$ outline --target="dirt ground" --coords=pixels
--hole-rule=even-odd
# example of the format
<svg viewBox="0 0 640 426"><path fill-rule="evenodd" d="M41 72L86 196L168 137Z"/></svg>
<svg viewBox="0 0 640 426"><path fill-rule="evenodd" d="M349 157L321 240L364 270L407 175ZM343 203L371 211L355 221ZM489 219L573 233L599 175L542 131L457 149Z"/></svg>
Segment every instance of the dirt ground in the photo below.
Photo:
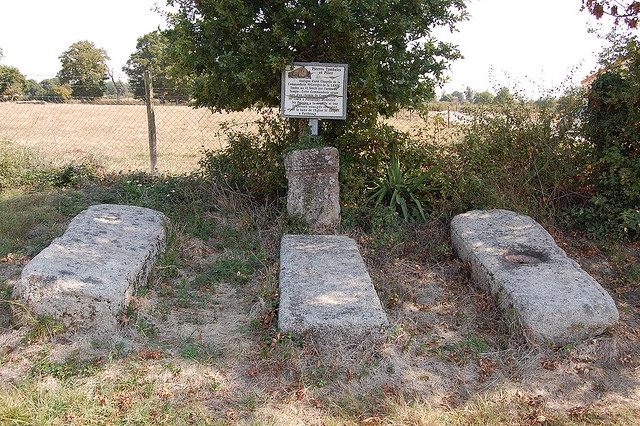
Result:
<svg viewBox="0 0 640 426"><path fill-rule="evenodd" d="M581 235L553 233L559 245L613 295L621 314L618 326L589 341L558 347L540 345L528 337L527 331L505 319L490 296L482 292L470 278L470 267L453 256L444 224L411 228L412 235L397 246L382 246L370 236L354 232L351 236L357 241L391 324L377 339L332 344L309 337L282 336L277 330L278 234L262 235L261 266L246 276L240 268L234 277L213 285L200 278L207 267L230 253L216 241L181 237L174 264L160 266L150 286L132 301L136 312L123 318L123 329L118 335L106 336L62 332L41 340L24 340L30 329L10 323L5 305L0 326L0 382L7 384L26 379L45 346L51 359L62 361L74 354L101 361L105 366L98 374L79 381L79 387L96 394L97 385L142 368L161 398L193 407L196 418L243 424L389 424L412 423L429 410L459 413L497 411L515 424L546 424L559 418L608 424L621 412L640 419L640 286L636 275L620 276L626 265L638 263L639 245L620 246L607 252ZM17 279L20 268L28 259L4 258L0 264L0 280L7 288Z"/></svg>

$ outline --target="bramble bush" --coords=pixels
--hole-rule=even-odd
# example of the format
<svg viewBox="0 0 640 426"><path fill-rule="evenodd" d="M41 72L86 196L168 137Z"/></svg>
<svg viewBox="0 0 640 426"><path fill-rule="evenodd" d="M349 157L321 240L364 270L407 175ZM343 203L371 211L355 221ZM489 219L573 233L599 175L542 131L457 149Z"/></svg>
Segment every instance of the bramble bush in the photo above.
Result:
<svg viewBox="0 0 640 426"><path fill-rule="evenodd" d="M204 178L231 189L254 196L255 200L276 202L286 194L286 183L284 167L283 154L286 148L296 143L297 132L293 123L273 114L266 112L263 119L258 123L258 132L242 131L235 131L228 133L227 144L223 150L205 151L199 163L200 169Z"/></svg>
<svg viewBox="0 0 640 426"><path fill-rule="evenodd" d="M356 226L370 231L382 209L387 216L393 209L401 221L422 222L430 216L446 216L474 209L504 208L527 214L548 225L581 226L593 235L636 237L640 226L640 169L638 161L638 146L640 114L640 84L634 83L634 67L624 75L604 74L597 79L587 97L582 89L572 89L553 102L530 102L514 99L500 104L467 106L464 110L465 121L459 124L459 139L445 143L427 138L417 139L378 121L321 122L321 137L325 144L337 147L340 154L340 193L344 227ZM200 163L202 175L209 180L251 196L255 199L282 205L287 186L282 155L288 150L301 147L300 123L273 115L262 120L257 133L237 132L229 134L227 147L221 151L206 152Z"/></svg>
<svg viewBox="0 0 640 426"><path fill-rule="evenodd" d="M578 93L569 92L553 106L514 101L500 105L476 105L466 108L465 113L467 118L461 129L462 135L461 141L448 148L446 167L443 173L449 178L445 183L448 202L446 208L456 213L472 209L504 208L531 215L537 219L553 223L562 222L562 210L576 202L577 177L582 169L584 144L574 131L581 104L581 98Z"/></svg>
<svg viewBox="0 0 640 426"><path fill-rule="evenodd" d="M640 55L635 51L623 66L609 70L596 78L587 94L588 101L584 114L583 134L589 143L589 155L583 179L590 198L587 204L573 210L580 224L592 235L598 237L636 238L640 233Z"/></svg>

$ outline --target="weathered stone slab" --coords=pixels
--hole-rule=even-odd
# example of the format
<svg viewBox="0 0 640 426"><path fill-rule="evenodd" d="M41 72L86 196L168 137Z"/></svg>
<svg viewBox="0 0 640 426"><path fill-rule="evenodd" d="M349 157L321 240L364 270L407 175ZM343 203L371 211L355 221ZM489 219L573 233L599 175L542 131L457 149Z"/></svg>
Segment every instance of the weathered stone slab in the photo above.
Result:
<svg viewBox="0 0 640 426"><path fill-rule="evenodd" d="M288 214L301 214L315 231L330 230L340 224L339 181L338 183L339 164L338 149L331 147L298 150L292 151L285 156L285 169L288 182L287 203Z"/></svg>
<svg viewBox="0 0 640 426"><path fill-rule="evenodd" d="M451 223L451 236L453 245L461 259L470 262L474 279L497 298L503 309L513 310L524 327L531 330L538 339L557 344L573 342L595 336L616 323L620 317L612 297L557 245L549 233L531 217L504 210L483 211L472 211L455 216Z"/></svg>
<svg viewBox="0 0 640 426"><path fill-rule="evenodd" d="M161 213L145 208L122 205L94 205L75 217L62 236L53 240L51 244L31 260L22 271L20 279L14 287L14 298L20 299L31 313L37 316L51 316L66 327L111 330L117 329L119 316L138 285L145 282L158 254L165 248L165 216Z"/></svg>
<svg viewBox="0 0 640 426"><path fill-rule="evenodd" d="M345 336L358 335L369 332L387 324L387 319L355 241L346 236L324 235L284 235L281 242L279 283L280 287L279 327L281 331L302 334L308 332L334 332Z"/></svg>

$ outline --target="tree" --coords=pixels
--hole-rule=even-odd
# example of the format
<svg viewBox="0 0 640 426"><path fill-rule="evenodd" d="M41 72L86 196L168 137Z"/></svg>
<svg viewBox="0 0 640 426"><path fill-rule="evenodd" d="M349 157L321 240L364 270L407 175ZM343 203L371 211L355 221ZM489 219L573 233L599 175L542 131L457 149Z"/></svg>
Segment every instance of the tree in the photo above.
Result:
<svg viewBox="0 0 640 426"><path fill-rule="evenodd" d="M155 95L164 103L167 96L172 97L186 97L187 90L184 81L175 77L172 72L173 66L169 53L169 45L167 37L159 31L155 31L138 38L135 52L131 54L126 64L122 69L127 75L135 97L140 99L144 98L145 93L144 84L144 72L148 70L152 76Z"/></svg>
<svg viewBox="0 0 640 426"><path fill-rule="evenodd" d="M506 105L512 103L514 100L514 98L510 91L507 87L501 87L493 100L493 103L500 105Z"/></svg>
<svg viewBox="0 0 640 426"><path fill-rule="evenodd" d="M108 77L107 61L110 59L104 49L97 48L92 42L86 41L80 41L71 45L69 49L61 54L59 58L61 62L62 67L58 74L58 78L62 84L70 84L72 91L72 96L85 97L100 97L104 94L105 86L105 81Z"/></svg>
<svg viewBox="0 0 640 426"><path fill-rule="evenodd" d="M105 84L105 94L110 97L130 96L131 95L128 82L119 81L107 81Z"/></svg>
<svg viewBox="0 0 640 426"><path fill-rule="evenodd" d="M17 68L13 67L0 65L0 96L8 98L12 100L22 95L28 87L28 84L26 79Z"/></svg>
<svg viewBox="0 0 640 426"><path fill-rule="evenodd" d="M439 101L444 102L453 102L453 97L451 94L447 94L445 93L440 97Z"/></svg>
<svg viewBox="0 0 640 426"><path fill-rule="evenodd" d="M461 102L463 99L464 101L464 95L462 92L458 91L453 91L451 94L452 97L454 102Z"/></svg>
<svg viewBox="0 0 640 426"><path fill-rule="evenodd" d="M453 26L466 16L464 0L304 0L292 1L270 0L257 1L253 0L168 0L177 11L169 14L170 27L165 33L170 40L177 74L194 79L193 96L195 105L220 110L239 110L256 105L279 106L281 72L294 61L307 62L347 63L349 67L349 106L348 119L392 114L403 106L419 105L433 96L435 84L441 79L449 61L461 56L455 46L435 40L431 32L437 26Z"/></svg>
<svg viewBox="0 0 640 426"><path fill-rule="evenodd" d="M27 82L27 87L26 91L29 96L33 98L42 97L46 95L46 92L42 84L37 82L36 80L30 79Z"/></svg>
<svg viewBox="0 0 640 426"><path fill-rule="evenodd" d="M476 93L475 93L471 87L467 86L464 93L465 93L465 99L470 102L472 103L474 102Z"/></svg>
<svg viewBox="0 0 640 426"><path fill-rule="evenodd" d="M630 0L582 0L582 10L586 9L594 16L599 19L606 15L613 17L615 25L619 25L622 20L629 28L638 28L639 17L640 13L640 1Z"/></svg>
<svg viewBox="0 0 640 426"><path fill-rule="evenodd" d="M488 91L484 91L475 94L474 103L477 104L490 104L494 101L495 95Z"/></svg>

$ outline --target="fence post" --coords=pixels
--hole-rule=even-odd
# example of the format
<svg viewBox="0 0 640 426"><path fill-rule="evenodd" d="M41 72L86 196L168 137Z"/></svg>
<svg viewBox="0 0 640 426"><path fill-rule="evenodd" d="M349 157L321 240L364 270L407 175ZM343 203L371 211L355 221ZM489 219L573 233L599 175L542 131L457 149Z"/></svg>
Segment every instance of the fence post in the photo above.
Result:
<svg viewBox="0 0 640 426"><path fill-rule="evenodd" d="M155 114L153 104L153 90L151 74L149 70L144 71L145 95L145 101L147 109L149 146L150 152L150 158L151 174L156 173L157 157L156 135Z"/></svg>

